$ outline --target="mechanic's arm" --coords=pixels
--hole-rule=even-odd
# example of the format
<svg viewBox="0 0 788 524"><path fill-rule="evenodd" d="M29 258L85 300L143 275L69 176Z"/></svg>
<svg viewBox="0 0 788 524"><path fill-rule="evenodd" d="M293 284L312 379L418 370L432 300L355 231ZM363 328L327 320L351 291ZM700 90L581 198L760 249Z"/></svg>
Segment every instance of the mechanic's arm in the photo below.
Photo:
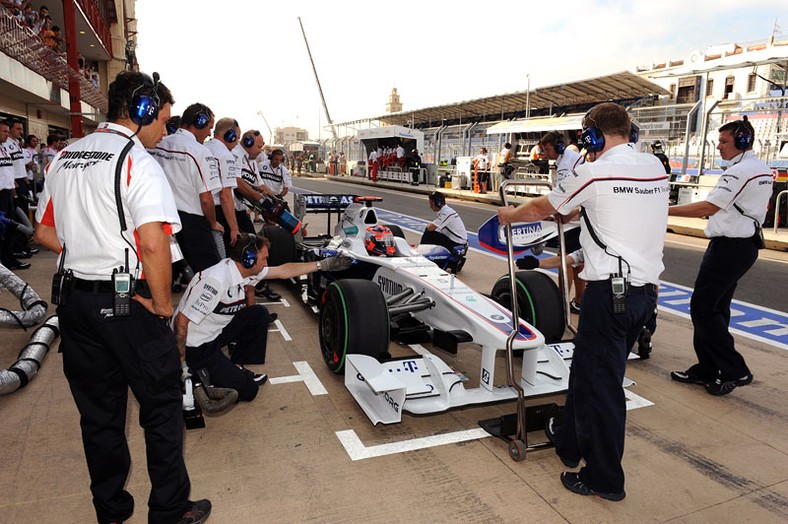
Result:
<svg viewBox="0 0 788 524"><path fill-rule="evenodd" d="M289 190L289 189L286 185L283 190L280 194L279 197L283 198L284 197L288 194Z"/></svg>
<svg viewBox="0 0 788 524"><path fill-rule="evenodd" d="M669 216L689 217L700 218L713 215L721 209L717 206L705 200L688 204L672 206L668 208L668 212Z"/></svg>
<svg viewBox="0 0 788 524"><path fill-rule="evenodd" d="M152 298L148 299L137 294L133 298L153 314L161 317L168 318L172 316L173 310L171 291L172 280L171 259L169 240L169 235L163 231L163 222L149 222L137 227L139 237L140 250L139 255L143 265L145 276Z"/></svg>
<svg viewBox="0 0 788 524"><path fill-rule="evenodd" d="M549 201L547 196L542 196L530 199L516 207L499 207L498 212L499 222L504 225L516 222L529 222L544 219L556 213L555 209Z"/></svg>
<svg viewBox="0 0 788 524"><path fill-rule="evenodd" d="M56 228L37 223L35 227L34 238L36 242L56 253L60 253L62 251L62 247L57 236Z"/></svg>
<svg viewBox="0 0 788 524"><path fill-rule="evenodd" d="M211 191L206 191L199 194L200 206L205 218L208 222L211 229L220 233L224 232L223 226L217 222L216 218L215 209L212 193Z"/></svg>
<svg viewBox="0 0 788 524"><path fill-rule="evenodd" d="M268 267L268 272L265 279L286 279L315 272L318 270L318 266L316 262L305 262L301 263L287 263L280 266L272 266Z"/></svg>
<svg viewBox="0 0 788 524"><path fill-rule="evenodd" d="M276 196L268 187L264 185L257 189L241 178L238 178L236 192L242 196L254 201L258 201L265 196Z"/></svg>
<svg viewBox="0 0 788 524"><path fill-rule="evenodd" d="M181 363L185 361L185 353L187 340L189 319L181 312L175 317L174 324L174 332Z"/></svg>
<svg viewBox="0 0 788 524"><path fill-rule="evenodd" d="M230 245L234 245L239 235L239 230L235 213L234 200L231 187L223 187L220 192L220 205L230 230Z"/></svg>

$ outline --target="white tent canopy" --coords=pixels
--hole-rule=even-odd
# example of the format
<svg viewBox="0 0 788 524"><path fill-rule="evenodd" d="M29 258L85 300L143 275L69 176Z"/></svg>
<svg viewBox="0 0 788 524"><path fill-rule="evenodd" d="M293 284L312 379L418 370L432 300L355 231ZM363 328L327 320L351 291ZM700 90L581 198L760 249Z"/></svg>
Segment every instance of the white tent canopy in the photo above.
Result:
<svg viewBox="0 0 788 524"><path fill-rule="evenodd" d="M487 134L504 134L515 133L538 132L557 131L578 130L582 128L583 113L579 113L557 117L543 117L502 122L494 125L487 129Z"/></svg>

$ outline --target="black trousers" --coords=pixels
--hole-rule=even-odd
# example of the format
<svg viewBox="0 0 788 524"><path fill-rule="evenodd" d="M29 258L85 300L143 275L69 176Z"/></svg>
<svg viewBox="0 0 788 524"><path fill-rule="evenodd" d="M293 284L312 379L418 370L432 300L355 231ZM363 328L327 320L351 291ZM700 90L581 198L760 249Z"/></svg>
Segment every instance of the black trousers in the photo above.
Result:
<svg viewBox="0 0 788 524"><path fill-rule="evenodd" d="M439 245L447 248L451 252L454 247L465 245L464 244L455 242L446 235L435 230L425 230L419 242L421 244L426 244Z"/></svg>
<svg viewBox="0 0 788 524"><path fill-rule="evenodd" d="M195 274L221 261L212 232L205 217L184 212L178 211L182 226L181 231L175 234L185 259Z"/></svg>
<svg viewBox="0 0 788 524"><path fill-rule="evenodd" d="M125 429L129 387L140 404L139 423L144 430L148 472L152 486L148 502L150 523L176 523L187 507L190 483L183 457L183 440L182 395L180 387L180 363L173 333L163 320L151 314L136 302L132 301L132 316L123 318L105 317L105 311L111 311L113 300L112 293L91 292L74 289L70 294L67 306L58 306L64 372L81 417L80 421L84 449L91 480L91 490L98 522L125 521L134 511L134 499L124 488L131 464Z"/></svg>
<svg viewBox="0 0 788 524"><path fill-rule="evenodd" d="M580 471L580 479L593 490L608 493L618 493L624 489L624 473L621 464L624 449L626 410L623 382L629 350L635 342L639 332L656 306L656 286L631 287L626 300L626 313L612 314L612 291L609 281L594 281L587 284L579 319L578 332L574 340L575 347L564 414L564 421L555 450L562 457L573 460L585 459L586 464Z"/></svg>
<svg viewBox="0 0 788 524"><path fill-rule="evenodd" d="M240 233L241 232L255 234L255 230L254 225L250 216L246 211L241 211L235 210L236 218Z"/></svg>
<svg viewBox="0 0 788 524"><path fill-rule="evenodd" d="M257 396L258 386L249 375L238 368L235 364L264 364L267 344L267 330L272 318L265 306L259 304L242 309L234 315L233 319L214 340L195 347L187 346L186 354L187 363L193 372L202 368L208 369L213 385L234 389L239 392L239 401L251 401ZM222 353L221 348L230 345L230 360Z"/></svg>
<svg viewBox="0 0 788 524"><path fill-rule="evenodd" d="M751 373L742 355L736 351L733 337L729 331L731 302L739 279L751 268L758 256L758 248L753 238L738 238L714 237L710 242L702 260L691 300L691 316L694 328L693 345L700 365L698 371L702 375L714 378L719 374L723 380L734 380Z"/></svg>

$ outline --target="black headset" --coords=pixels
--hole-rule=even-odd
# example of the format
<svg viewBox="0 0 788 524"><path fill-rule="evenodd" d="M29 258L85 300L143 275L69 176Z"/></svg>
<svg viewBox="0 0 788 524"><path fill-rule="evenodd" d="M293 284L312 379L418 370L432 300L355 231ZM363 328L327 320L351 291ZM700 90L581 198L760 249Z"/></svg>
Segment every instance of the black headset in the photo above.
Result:
<svg viewBox="0 0 788 524"><path fill-rule="evenodd" d="M243 147L247 148L251 148L254 145L255 141L255 137L260 135L259 131L255 130L250 134L243 137L242 142Z"/></svg>
<svg viewBox="0 0 788 524"><path fill-rule="evenodd" d="M434 202L436 206L441 207L445 204L445 198L443 194L437 191L432 193L428 197L430 201Z"/></svg>
<svg viewBox="0 0 788 524"><path fill-rule="evenodd" d="M557 154L562 155L565 151L566 147L565 138L562 133L558 133L556 137L556 142L554 147Z"/></svg>
<svg viewBox="0 0 788 524"><path fill-rule="evenodd" d="M746 151L752 147L754 142L754 138L752 130L752 126L748 120L748 116L744 115L742 120L733 121L734 127L731 131L734 139L734 144L737 150Z"/></svg>
<svg viewBox="0 0 788 524"><path fill-rule="evenodd" d="M274 156L277 154L282 154L284 157L284 151L278 148L273 150L267 156L269 160L272 160L273 156Z"/></svg>
<svg viewBox="0 0 788 524"><path fill-rule="evenodd" d="M255 266L258 260L257 239L256 235L252 234L247 234L240 237L239 242L244 240L244 236L246 237L247 243L243 248L240 255L240 259L238 261L244 268L249 269Z"/></svg>
<svg viewBox="0 0 788 524"><path fill-rule="evenodd" d="M234 128L232 128L232 127L225 131L223 138L226 143L230 143L234 142L238 139L238 135Z"/></svg>
<svg viewBox="0 0 788 524"><path fill-rule="evenodd" d="M145 126L151 124L158 116L160 101L157 91L159 80L159 74L154 72L152 77L141 72L143 83L133 90L128 108L129 119L134 123L140 126Z"/></svg>
<svg viewBox="0 0 788 524"><path fill-rule="evenodd" d="M590 152L598 152L603 150L605 146L605 138L601 131L598 130L595 125L596 123L588 111L583 120L589 119L593 125L583 129L580 139L580 141L585 149ZM629 143L637 143L639 136L639 128L633 121L630 128Z"/></svg>

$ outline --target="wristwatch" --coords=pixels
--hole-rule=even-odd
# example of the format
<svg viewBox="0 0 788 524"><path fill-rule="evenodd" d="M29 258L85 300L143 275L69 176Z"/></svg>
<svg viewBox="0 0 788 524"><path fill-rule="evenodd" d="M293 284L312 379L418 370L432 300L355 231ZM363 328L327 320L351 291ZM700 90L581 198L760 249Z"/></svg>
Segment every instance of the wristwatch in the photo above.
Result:
<svg viewBox="0 0 788 524"><path fill-rule="evenodd" d="M322 270L321 261L317 260L316 263L316 265L318 270Z"/></svg>

